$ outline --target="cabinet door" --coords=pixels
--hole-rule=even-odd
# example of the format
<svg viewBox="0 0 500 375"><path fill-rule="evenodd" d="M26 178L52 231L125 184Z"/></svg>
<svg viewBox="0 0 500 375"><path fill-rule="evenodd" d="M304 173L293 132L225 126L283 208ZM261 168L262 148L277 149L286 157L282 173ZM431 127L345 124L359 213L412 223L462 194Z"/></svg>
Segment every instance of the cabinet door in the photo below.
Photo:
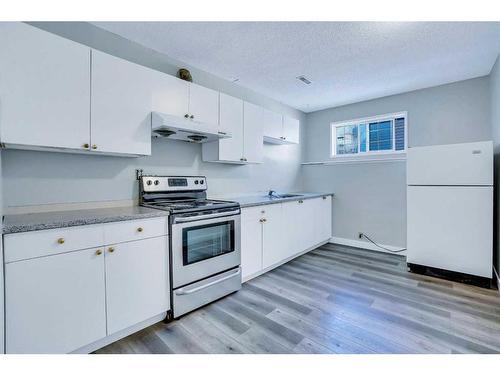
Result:
<svg viewBox="0 0 500 375"><path fill-rule="evenodd" d="M84 149L84 144L89 143L90 103L90 49L84 46L26 24L9 22L0 24L0 108L1 141L8 144L39 147L49 147L73 149Z"/></svg>
<svg viewBox="0 0 500 375"><path fill-rule="evenodd" d="M263 267L266 268L275 264L285 259L289 256L284 239L286 233L288 236L288 232L283 232L283 217L282 204L273 204L262 207L263 215L265 221L263 225Z"/></svg>
<svg viewBox="0 0 500 375"><path fill-rule="evenodd" d="M96 151L127 154L146 155L151 155L151 122L150 115L152 108L152 88L153 76L150 69L98 51L93 50L92 54L91 137L92 149Z"/></svg>
<svg viewBox="0 0 500 375"><path fill-rule="evenodd" d="M107 312L107 330L109 335L167 311L169 307L169 279L168 240L166 236L117 244L106 247L106 290Z"/></svg>
<svg viewBox="0 0 500 375"><path fill-rule="evenodd" d="M262 122L264 127L263 132L264 137L272 140L276 140L281 141L283 136L283 117L282 115L266 109L263 109L263 115Z"/></svg>
<svg viewBox="0 0 500 375"><path fill-rule="evenodd" d="M244 146L243 148L245 161L252 163L260 163L263 159L263 139L262 108L251 103L244 102Z"/></svg>
<svg viewBox="0 0 500 375"><path fill-rule="evenodd" d="M243 156L243 100L221 93L220 96L220 125L221 131L226 131L231 132L232 136L231 138L223 139L219 140L219 159L227 161L240 161Z"/></svg>
<svg viewBox="0 0 500 375"><path fill-rule="evenodd" d="M291 202L286 202L282 204L283 224L283 232L287 235L283 237L285 245L284 255L287 257L294 255L303 250L302 245L302 230L303 232L302 223L303 219L301 217L301 206L296 200Z"/></svg>
<svg viewBox="0 0 500 375"><path fill-rule="evenodd" d="M57 255L10 263L5 266L6 312L6 353L68 353L100 339L106 336L104 257L102 252L98 253L95 248Z"/></svg>
<svg viewBox="0 0 500 375"><path fill-rule="evenodd" d="M316 207L314 199L307 199L305 200L299 200L291 202L283 203L283 211L284 233L287 233L287 249L286 251L289 256L294 255L305 250L317 243L316 236L315 223Z"/></svg>
<svg viewBox="0 0 500 375"><path fill-rule="evenodd" d="M241 209L241 256L242 276L243 280L250 276L263 269L262 258L262 223L259 221L263 218L262 207L250 207Z"/></svg>
<svg viewBox="0 0 500 375"><path fill-rule="evenodd" d="M284 140L288 143L292 143L297 144L299 143L300 129L300 125L299 120L285 116L284 115L283 122L283 134Z"/></svg>
<svg viewBox="0 0 500 375"><path fill-rule="evenodd" d="M189 108L189 83L170 75L155 71L153 73L153 100L152 110L158 112L184 118L188 114Z"/></svg>
<svg viewBox="0 0 500 375"><path fill-rule="evenodd" d="M189 113L193 120L196 121L216 126L218 125L219 109L219 92L194 84L189 84Z"/></svg>
<svg viewBox="0 0 500 375"><path fill-rule="evenodd" d="M332 196L324 196L316 200L317 204L317 210L315 210L315 216L316 224L315 222L316 236L316 243L317 243L331 239L332 225Z"/></svg>

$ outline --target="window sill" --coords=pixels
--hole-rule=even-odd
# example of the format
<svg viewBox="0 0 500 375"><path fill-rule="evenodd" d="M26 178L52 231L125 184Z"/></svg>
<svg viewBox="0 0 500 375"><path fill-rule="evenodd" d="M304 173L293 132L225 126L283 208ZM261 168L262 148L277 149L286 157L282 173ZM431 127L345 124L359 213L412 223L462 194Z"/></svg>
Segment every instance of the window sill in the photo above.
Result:
<svg viewBox="0 0 500 375"><path fill-rule="evenodd" d="M300 164L304 165L325 165L348 164L375 163L392 162L406 162L406 153L400 153L398 154L374 155L365 156L349 157L333 157L329 160L325 161L311 162L304 162Z"/></svg>

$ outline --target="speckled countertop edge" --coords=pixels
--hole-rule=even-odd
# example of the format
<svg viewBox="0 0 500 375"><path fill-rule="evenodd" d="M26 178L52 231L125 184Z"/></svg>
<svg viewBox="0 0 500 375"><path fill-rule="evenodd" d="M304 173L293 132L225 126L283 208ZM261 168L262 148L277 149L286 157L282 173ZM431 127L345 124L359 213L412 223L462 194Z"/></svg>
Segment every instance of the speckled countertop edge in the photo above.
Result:
<svg viewBox="0 0 500 375"><path fill-rule="evenodd" d="M134 206L130 207L125 207L64 211L11 215L5 215L3 218L3 234L8 234L43 230L88 225L106 223L168 216L168 212L139 206Z"/></svg>
<svg viewBox="0 0 500 375"><path fill-rule="evenodd" d="M268 199L265 195L253 196L232 197L225 200L235 201L239 203L242 208L256 206L266 205L294 201L316 198L326 196L333 196L335 193L307 193L299 192L291 194L299 194L301 195L296 197L282 198L278 198Z"/></svg>

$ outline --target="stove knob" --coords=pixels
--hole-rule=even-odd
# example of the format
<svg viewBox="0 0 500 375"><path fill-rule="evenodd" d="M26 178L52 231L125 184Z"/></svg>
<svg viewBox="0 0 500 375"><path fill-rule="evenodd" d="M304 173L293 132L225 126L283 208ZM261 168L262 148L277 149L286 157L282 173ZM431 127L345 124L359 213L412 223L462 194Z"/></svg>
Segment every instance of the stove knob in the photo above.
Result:
<svg viewBox="0 0 500 375"><path fill-rule="evenodd" d="M204 184L204 180L200 180L200 184Z"/></svg>
<svg viewBox="0 0 500 375"><path fill-rule="evenodd" d="M159 185L160 181L159 180L155 180L154 183L155 185Z"/></svg>
<svg viewBox="0 0 500 375"><path fill-rule="evenodd" d="M195 185L198 185L200 183L198 182L200 181L196 180L194 181Z"/></svg>
<svg viewBox="0 0 500 375"><path fill-rule="evenodd" d="M147 180L146 183L148 185L152 185L152 181L151 180Z"/></svg>

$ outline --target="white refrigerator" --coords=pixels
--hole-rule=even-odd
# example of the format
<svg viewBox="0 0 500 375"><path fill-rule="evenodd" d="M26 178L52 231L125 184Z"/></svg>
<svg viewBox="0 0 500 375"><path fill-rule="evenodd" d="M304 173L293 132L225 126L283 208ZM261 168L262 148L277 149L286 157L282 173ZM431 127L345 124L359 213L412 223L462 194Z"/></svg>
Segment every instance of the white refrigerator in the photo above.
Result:
<svg viewBox="0 0 500 375"><path fill-rule="evenodd" d="M411 267L414 265L430 267L492 279L493 245L493 142L481 142L408 148L407 157L407 262Z"/></svg>

